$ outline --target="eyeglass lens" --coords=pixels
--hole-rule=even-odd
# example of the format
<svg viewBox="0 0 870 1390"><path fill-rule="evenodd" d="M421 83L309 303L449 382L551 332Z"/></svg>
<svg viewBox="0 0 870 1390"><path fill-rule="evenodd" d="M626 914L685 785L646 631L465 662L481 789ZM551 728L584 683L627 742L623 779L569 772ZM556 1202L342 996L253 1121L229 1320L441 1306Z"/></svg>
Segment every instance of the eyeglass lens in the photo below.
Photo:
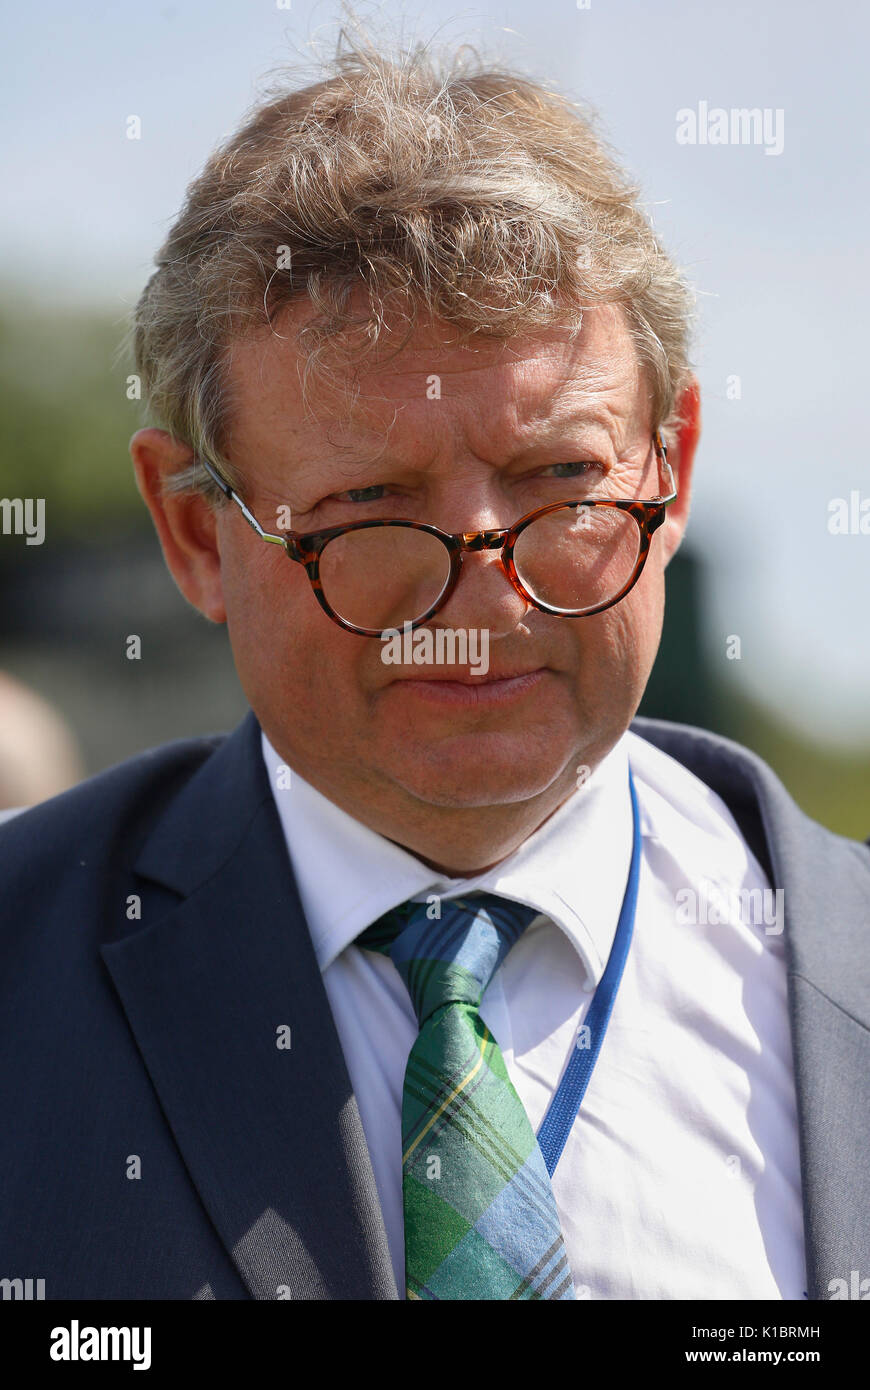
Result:
<svg viewBox="0 0 870 1390"><path fill-rule="evenodd" d="M373 630L399 628L418 619L436 603L446 587L451 569L448 548L433 534L408 527L379 526L347 532L326 544L320 559L320 577L324 595L334 612L352 625ZM537 518L520 532L513 555L518 577L531 596L553 608L579 614L616 596L631 579L639 556L640 531L632 516L618 509L580 505L564 507Z"/></svg>

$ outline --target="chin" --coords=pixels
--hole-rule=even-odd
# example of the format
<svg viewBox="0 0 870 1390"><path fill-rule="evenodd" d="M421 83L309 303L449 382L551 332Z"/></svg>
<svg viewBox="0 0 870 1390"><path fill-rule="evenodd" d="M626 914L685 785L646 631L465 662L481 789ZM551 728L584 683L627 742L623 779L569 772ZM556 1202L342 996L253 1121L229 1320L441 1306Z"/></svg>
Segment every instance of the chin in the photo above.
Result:
<svg viewBox="0 0 870 1390"><path fill-rule="evenodd" d="M406 744L390 766L390 779L413 797L430 805L458 808L470 808L527 801L542 794L558 779L572 759L572 748L566 745L560 758L551 744L530 746L528 738L515 734L479 733L452 736L433 746L419 744L409 749Z"/></svg>

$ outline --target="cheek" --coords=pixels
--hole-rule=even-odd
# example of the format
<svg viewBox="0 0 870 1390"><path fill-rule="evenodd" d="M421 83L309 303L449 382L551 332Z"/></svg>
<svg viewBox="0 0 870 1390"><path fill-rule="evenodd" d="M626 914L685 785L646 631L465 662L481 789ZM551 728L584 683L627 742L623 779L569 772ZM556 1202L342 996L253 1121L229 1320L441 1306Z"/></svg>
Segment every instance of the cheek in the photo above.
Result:
<svg viewBox="0 0 870 1390"><path fill-rule="evenodd" d="M240 681L250 704L273 742L278 735L286 748L313 750L315 744L340 743L354 720L354 704L362 706L359 665L364 656L364 640L344 632L324 614L317 603L304 570L275 547L254 567L248 554L228 558L224 583L228 632Z"/></svg>
<svg viewBox="0 0 870 1390"><path fill-rule="evenodd" d="M640 683L639 700L655 659L661 635L665 599L664 570L658 554L651 555L638 582L623 602L613 610L616 622L620 624L620 643L629 654L635 680Z"/></svg>
<svg viewBox="0 0 870 1390"><path fill-rule="evenodd" d="M658 649L664 608L664 580L661 566L649 561L638 582L622 601L604 613L581 624L586 629L578 633L578 670L579 688L585 700L603 716L607 709L623 719L631 717L641 698Z"/></svg>
<svg viewBox="0 0 870 1390"><path fill-rule="evenodd" d="M279 637L284 609L291 599L283 568L291 563L278 551L273 555L261 542L261 550L252 552L251 545L221 555L221 572L227 615L228 632L238 668L253 669L281 656L283 645Z"/></svg>
<svg viewBox="0 0 870 1390"><path fill-rule="evenodd" d="M222 553L222 574L229 636L239 677L250 703L256 710L301 674L299 651L305 645L300 640L307 610L304 591L298 580L308 585L303 571L276 548L262 546L263 553L251 555L250 547L227 556Z"/></svg>

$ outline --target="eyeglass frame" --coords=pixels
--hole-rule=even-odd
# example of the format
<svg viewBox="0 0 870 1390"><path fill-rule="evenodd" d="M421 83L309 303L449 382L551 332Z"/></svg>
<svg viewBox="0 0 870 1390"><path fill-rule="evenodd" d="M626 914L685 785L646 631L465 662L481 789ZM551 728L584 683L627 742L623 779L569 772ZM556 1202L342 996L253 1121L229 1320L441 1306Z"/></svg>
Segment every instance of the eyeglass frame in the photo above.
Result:
<svg viewBox="0 0 870 1390"><path fill-rule="evenodd" d="M289 531L281 535L265 531L239 495L210 462L200 455L196 458L227 498L238 506L243 516L264 542L281 545L290 559L303 565L319 605L329 618L345 630L366 637L381 637L386 628L365 629L346 620L331 607L325 595L319 573L320 557L328 542L350 531L395 526L422 531L437 537L448 550L450 570L443 591L426 612L406 626L410 632L423 625L445 606L458 585L464 553L497 549L501 566L513 587L527 603L546 613L569 618L592 616L619 603L637 583L647 559L653 534L665 521L667 507L677 499L677 489L661 430L655 429L652 438L658 460L664 463L670 480L671 494L651 499L585 499L557 501L527 512L508 528L449 534L433 524L404 519L363 519L305 533ZM631 576L614 598L580 611L567 611L547 604L528 593L517 574L512 552L522 531L541 516L565 507L613 508L631 514L640 531L639 551Z"/></svg>

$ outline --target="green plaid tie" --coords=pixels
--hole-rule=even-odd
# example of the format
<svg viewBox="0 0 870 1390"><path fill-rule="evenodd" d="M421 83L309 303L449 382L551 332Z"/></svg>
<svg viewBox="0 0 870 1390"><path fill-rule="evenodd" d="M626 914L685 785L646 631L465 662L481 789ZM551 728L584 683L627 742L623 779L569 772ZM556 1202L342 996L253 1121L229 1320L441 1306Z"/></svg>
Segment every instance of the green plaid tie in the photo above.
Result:
<svg viewBox="0 0 870 1390"><path fill-rule="evenodd" d="M410 1052L405 1075L402 1110L403 1191L407 1299L574 1299L575 1294L550 1181L541 1151L522 1104L510 1081L500 1049L478 1013L481 996L511 947L539 912L495 895L474 893L466 899L443 900L441 918L430 920L426 903L408 903L385 914L357 938L355 944L390 955L409 991L421 1031Z"/></svg>

